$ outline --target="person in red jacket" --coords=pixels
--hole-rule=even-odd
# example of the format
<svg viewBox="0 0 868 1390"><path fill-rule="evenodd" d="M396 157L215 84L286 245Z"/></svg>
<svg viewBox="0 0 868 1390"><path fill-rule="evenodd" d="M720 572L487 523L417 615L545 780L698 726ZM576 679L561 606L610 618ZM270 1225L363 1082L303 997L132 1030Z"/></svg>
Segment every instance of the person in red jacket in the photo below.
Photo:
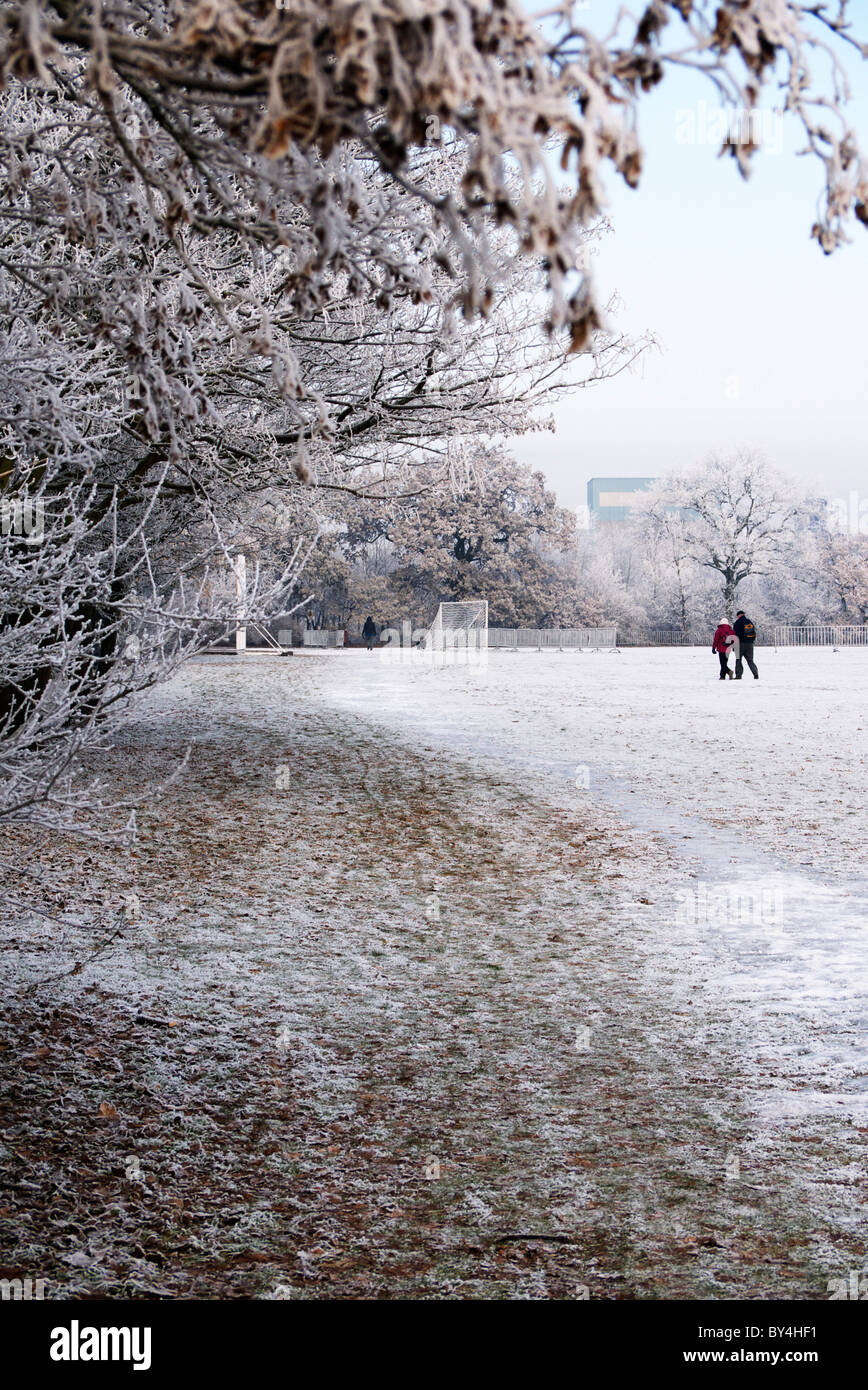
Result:
<svg viewBox="0 0 868 1390"><path fill-rule="evenodd" d="M712 647L712 652L718 655L720 664L720 680L733 679L733 673L730 669L728 661L729 653L735 641L736 633L725 617L719 623L715 631Z"/></svg>

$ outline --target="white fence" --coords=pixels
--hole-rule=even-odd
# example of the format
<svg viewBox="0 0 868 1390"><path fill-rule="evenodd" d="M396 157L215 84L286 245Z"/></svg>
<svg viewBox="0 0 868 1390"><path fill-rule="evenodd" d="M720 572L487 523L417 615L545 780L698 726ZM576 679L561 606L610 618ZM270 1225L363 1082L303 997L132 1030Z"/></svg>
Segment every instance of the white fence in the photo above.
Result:
<svg viewBox="0 0 868 1390"><path fill-rule="evenodd" d="M503 629L489 627L488 632L488 647L509 650L569 650L586 651L617 650L617 628L557 629Z"/></svg>
<svg viewBox="0 0 868 1390"><path fill-rule="evenodd" d="M305 629L303 635L303 645L307 647L335 648L344 646L344 630Z"/></svg>
<svg viewBox="0 0 868 1390"><path fill-rule="evenodd" d="M802 625L798 626L779 626L775 628L775 646L823 646L835 648L849 646L868 646L868 625L848 625L842 626L820 625Z"/></svg>
<svg viewBox="0 0 868 1390"><path fill-rule="evenodd" d="M710 645L712 635L693 630L683 633L679 630L670 628L647 628L632 631L622 635L620 645L634 647L679 646L703 646Z"/></svg>
<svg viewBox="0 0 868 1390"><path fill-rule="evenodd" d="M619 645L623 647L709 647L713 641L714 627L703 631L694 629L686 633L673 629L642 629L620 635ZM767 645L773 638L768 636L768 629L757 629L756 645Z"/></svg>

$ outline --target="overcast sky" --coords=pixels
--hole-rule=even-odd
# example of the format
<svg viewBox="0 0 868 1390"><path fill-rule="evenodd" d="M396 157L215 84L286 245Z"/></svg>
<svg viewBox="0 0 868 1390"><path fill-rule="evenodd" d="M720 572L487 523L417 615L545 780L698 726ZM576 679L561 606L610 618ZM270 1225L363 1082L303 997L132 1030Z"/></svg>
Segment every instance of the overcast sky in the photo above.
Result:
<svg viewBox="0 0 868 1390"><path fill-rule="evenodd" d="M766 146L756 157L751 180L742 180L733 161L716 158L720 143L711 127L715 94L692 74L678 74L642 102L641 125L647 164L637 192L610 178L610 214L616 227L597 256L601 285L624 299L616 324L626 331L653 331L662 351L648 353L637 372L574 394L554 407L559 431L512 441L518 456L543 469L565 505L584 503L587 478L598 475L653 475L739 445L757 448L782 470L812 483L828 497L868 491L868 347L868 231L855 224L852 244L826 258L809 236L823 171L811 158L797 158L798 127L768 112L765 128ZM868 145L868 67L854 105L854 121Z"/></svg>

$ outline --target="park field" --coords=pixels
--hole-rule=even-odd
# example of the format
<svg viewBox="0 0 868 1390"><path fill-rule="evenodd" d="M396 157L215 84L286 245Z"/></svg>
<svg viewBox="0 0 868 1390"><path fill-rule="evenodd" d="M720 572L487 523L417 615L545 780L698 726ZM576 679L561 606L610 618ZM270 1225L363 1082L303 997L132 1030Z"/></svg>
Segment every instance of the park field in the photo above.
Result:
<svg viewBox="0 0 868 1390"><path fill-rule="evenodd" d="M33 869L3 904L0 1051L0 1232L7 1265L40 1270L53 1297L405 1298L819 1299L865 1264L864 1191L868 1126L868 866L864 849L868 792L867 651L757 651L761 679L721 683L709 650L658 649L612 653L491 653L485 666L432 668L362 651L199 659L138 701L122 743L93 761L112 796L137 796L188 763L139 814L138 842L116 849L27 828L2 831L6 858Z"/></svg>

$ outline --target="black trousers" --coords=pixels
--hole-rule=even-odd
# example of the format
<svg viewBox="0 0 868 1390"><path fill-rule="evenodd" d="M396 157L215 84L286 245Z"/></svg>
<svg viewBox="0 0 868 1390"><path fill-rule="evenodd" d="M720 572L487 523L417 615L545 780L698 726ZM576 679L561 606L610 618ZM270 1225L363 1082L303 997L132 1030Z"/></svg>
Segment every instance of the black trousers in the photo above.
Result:
<svg viewBox="0 0 868 1390"><path fill-rule="evenodd" d="M720 679L726 679L729 670L728 661L728 652L718 652L720 667Z"/></svg>
<svg viewBox="0 0 868 1390"><path fill-rule="evenodd" d="M754 661L754 644L742 642L740 647L740 651L736 660L735 671L736 679L741 679L743 675L743 662L746 662L754 677L758 679L758 669Z"/></svg>

